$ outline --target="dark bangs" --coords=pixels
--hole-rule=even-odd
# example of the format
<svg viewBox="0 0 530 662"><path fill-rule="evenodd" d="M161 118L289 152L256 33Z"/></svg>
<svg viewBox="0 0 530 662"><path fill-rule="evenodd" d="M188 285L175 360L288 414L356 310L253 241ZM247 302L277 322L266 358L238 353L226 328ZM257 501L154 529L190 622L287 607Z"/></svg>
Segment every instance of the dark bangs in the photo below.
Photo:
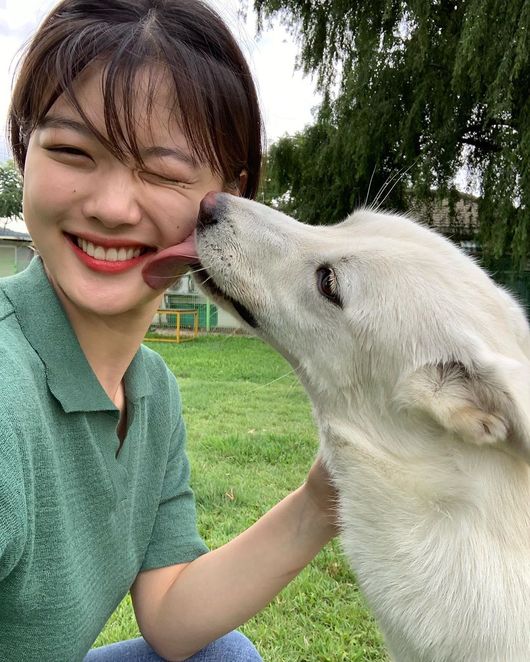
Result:
<svg viewBox="0 0 530 662"><path fill-rule="evenodd" d="M247 64L234 38L215 12L198 0L63 0L47 17L30 44L21 65L12 100L9 117L9 128L12 150L18 166L23 169L29 136L42 121L57 98L64 93L100 141L121 160L131 158L141 165L140 149L136 137L137 120L135 110L138 92L137 74L152 67L147 92L148 112L152 109L161 75L167 76L174 86L174 105L172 110L195 158L221 176L226 185L237 184L242 170L248 171L248 183L243 195L255 198L259 182L262 150L261 121L255 87ZM97 131L75 97L74 82L90 65L103 64L103 90L106 137Z"/></svg>

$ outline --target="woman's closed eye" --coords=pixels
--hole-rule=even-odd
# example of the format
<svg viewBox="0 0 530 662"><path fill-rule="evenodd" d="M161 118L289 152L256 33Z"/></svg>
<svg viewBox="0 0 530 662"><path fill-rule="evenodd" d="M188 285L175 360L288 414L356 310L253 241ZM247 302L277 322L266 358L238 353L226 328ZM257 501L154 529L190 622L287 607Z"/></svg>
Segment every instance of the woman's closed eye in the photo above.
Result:
<svg viewBox="0 0 530 662"><path fill-rule="evenodd" d="M172 177L158 173L151 172L151 171L142 170L138 172L140 178L145 182L158 185L181 188L186 189L191 187L195 182L189 179Z"/></svg>
<svg viewBox="0 0 530 662"><path fill-rule="evenodd" d="M51 146L45 147L46 151L62 155L74 157L82 157L91 158L89 154L81 149L76 147L65 145L60 145L56 146Z"/></svg>

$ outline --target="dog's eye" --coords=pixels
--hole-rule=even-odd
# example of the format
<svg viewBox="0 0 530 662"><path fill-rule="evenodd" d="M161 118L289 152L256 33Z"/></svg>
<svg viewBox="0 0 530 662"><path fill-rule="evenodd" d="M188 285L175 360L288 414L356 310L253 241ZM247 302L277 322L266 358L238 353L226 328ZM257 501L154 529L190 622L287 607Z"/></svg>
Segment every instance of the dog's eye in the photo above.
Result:
<svg viewBox="0 0 530 662"><path fill-rule="evenodd" d="M337 280L334 271L328 267L322 267L317 270L317 285L320 293L327 298L338 305L342 305L338 296Z"/></svg>

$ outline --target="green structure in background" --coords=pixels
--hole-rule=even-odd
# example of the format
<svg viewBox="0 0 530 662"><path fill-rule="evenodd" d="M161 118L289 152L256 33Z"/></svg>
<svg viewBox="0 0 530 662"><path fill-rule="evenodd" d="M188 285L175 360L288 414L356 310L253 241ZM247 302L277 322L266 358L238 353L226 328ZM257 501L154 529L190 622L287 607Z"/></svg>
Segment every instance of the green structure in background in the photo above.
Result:
<svg viewBox="0 0 530 662"><path fill-rule="evenodd" d="M199 320L199 329L208 331L218 326L218 311L217 306L205 298L192 294L188 295L167 293L165 295L165 305L169 308L175 308L181 310L198 310ZM181 326L185 328L193 328L193 316L181 315ZM176 318L168 314L168 322L171 326L176 324Z"/></svg>

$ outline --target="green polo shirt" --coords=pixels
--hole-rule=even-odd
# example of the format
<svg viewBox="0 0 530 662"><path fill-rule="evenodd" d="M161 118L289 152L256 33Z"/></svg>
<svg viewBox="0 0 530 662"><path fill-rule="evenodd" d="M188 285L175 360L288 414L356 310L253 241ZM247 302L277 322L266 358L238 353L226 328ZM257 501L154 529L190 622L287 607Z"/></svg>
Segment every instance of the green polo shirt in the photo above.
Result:
<svg viewBox="0 0 530 662"><path fill-rule="evenodd" d="M185 453L185 434L177 383L158 354L142 346L124 376L129 430L120 451L116 429L120 415L91 370L58 299L45 274L40 258L35 258L25 271L0 281L0 661L5 662L72 662L82 659L140 571L192 560L207 550L197 533L194 500L189 484L189 468Z"/></svg>

